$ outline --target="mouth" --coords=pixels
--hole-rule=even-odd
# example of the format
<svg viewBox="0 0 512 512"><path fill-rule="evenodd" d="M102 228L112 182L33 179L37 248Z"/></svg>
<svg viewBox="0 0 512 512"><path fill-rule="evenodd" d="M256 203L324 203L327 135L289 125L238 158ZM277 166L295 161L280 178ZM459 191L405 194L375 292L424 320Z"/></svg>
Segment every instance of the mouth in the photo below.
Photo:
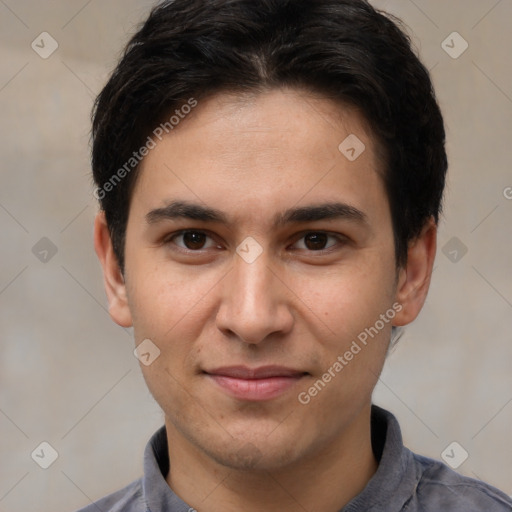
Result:
<svg viewBox="0 0 512 512"><path fill-rule="evenodd" d="M293 388L300 380L309 375L307 372L279 366L266 366L255 368L250 368L243 366L233 366L214 369L203 372L216 386L229 395L240 400L251 401L261 401L270 400L282 395Z"/></svg>

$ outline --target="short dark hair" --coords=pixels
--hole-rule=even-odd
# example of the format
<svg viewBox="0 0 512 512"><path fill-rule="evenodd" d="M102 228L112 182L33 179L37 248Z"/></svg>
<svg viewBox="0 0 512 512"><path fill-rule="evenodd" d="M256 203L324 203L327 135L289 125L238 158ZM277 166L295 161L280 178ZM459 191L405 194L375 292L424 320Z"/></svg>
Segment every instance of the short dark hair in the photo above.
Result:
<svg viewBox="0 0 512 512"><path fill-rule="evenodd" d="M257 92L280 87L293 87L319 94L336 102L355 106L362 114L383 154L382 174L391 210L397 266L406 263L408 243L419 235L431 216L438 222L441 209L447 162L443 121L428 72L411 48L411 43L399 20L376 10L365 0L168 0L155 7L138 32L131 38L117 67L96 100L93 111L92 150L93 177L97 186L95 194L105 214L117 260L123 272L125 237L130 201L137 175L137 165L142 155L134 152L150 140L149 135L176 109L221 92Z"/></svg>

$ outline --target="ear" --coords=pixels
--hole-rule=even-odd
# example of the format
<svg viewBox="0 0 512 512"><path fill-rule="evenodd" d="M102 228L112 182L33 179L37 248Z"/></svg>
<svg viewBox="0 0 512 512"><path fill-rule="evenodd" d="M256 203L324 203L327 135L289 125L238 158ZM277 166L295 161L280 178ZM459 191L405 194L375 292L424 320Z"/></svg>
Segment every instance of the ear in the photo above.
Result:
<svg viewBox="0 0 512 512"><path fill-rule="evenodd" d="M409 245L406 265L400 269L396 294L396 301L402 305L402 310L397 313L393 321L393 326L403 326L413 321L418 315L424 304L430 284L437 243L437 225L432 217L424 227L420 235L413 241Z"/></svg>
<svg viewBox="0 0 512 512"><path fill-rule="evenodd" d="M103 270L104 284L109 304L109 312L112 319L118 324L123 327L132 327L132 319L130 310L128 306L125 281L118 264L113 248L109 231L104 212L100 211L96 216L94 226L94 244L95 250Z"/></svg>

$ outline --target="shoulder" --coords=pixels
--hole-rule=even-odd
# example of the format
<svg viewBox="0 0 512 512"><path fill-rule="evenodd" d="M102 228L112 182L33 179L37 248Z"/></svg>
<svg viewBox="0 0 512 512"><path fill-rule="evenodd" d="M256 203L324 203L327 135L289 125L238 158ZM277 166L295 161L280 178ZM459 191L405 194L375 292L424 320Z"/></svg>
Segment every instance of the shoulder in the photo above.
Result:
<svg viewBox="0 0 512 512"><path fill-rule="evenodd" d="M81 509L77 512L143 512L146 510L143 500L142 485L142 480L140 479L133 482L124 488L109 495Z"/></svg>
<svg viewBox="0 0 512 512"><path fill-rule="evenodd" d="M403 512L449 510L455 512L512 512L512 499L503 492L488 484L478 480L461 475L451 469L442 462L415 454L413 454L416 467L420 474L420 478L415 491L409 502L404 508Z"/></svg>

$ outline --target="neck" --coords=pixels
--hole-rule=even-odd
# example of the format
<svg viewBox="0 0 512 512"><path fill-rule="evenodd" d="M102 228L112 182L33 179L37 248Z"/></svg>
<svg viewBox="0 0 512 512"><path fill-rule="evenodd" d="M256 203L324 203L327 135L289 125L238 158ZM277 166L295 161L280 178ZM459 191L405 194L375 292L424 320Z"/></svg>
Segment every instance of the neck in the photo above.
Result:
<svg viewBox="0 0 512 512"><path fill-rule="evenodd" d="M377 464L371 447L370 405L346 428L343 433L321 450L286 467L274 470L243 471L226 467L217 463L183 437L170 421L166 421L169 450L170 469L166 482L181 499L201 512L239 512L258 512L262 510L277 510L284 512L302 510L321 510L327 512L337 512L362 491L377 469Z"/></svg>

